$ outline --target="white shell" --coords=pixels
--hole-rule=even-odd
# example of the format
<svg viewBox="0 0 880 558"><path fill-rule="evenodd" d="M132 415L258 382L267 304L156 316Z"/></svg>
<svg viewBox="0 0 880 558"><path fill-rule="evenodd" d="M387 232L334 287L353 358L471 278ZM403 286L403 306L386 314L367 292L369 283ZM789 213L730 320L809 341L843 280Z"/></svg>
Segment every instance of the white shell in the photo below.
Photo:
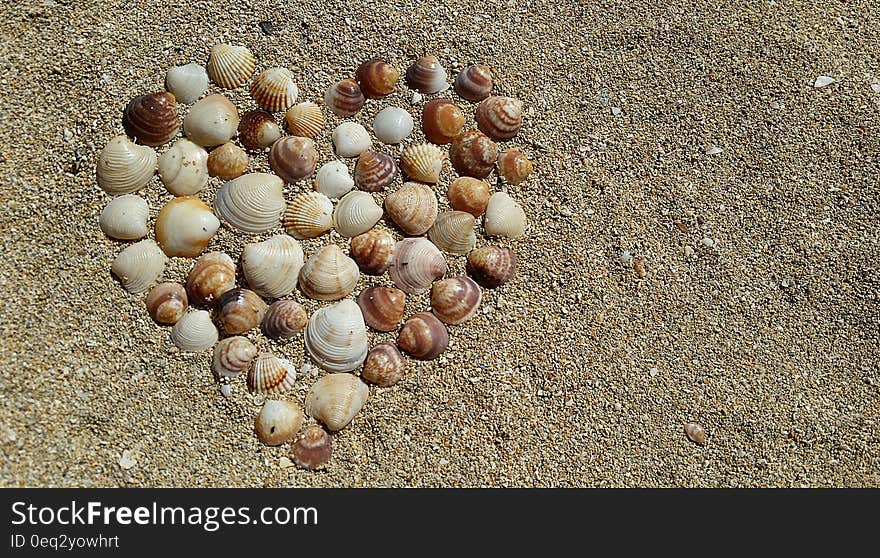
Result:
<svg viewBox="0 0 880 558"><path fill-rule="evenodd" d="M360 276L359 268L353 260L344 254L337 245L328 245L323 247L310 257L300 271L299 284L304 294L310 298L317 300L338 300L349 294L354 288Z"/></svg>
<svg viewBox="0 0 880 558"><path fill-rule="evenodd" d="M183 121L184 132L189 139L195 143L205 147L220 145L227 142L236 135L239 122L238 110L230 100L221 94L212 94L195 103L189 110Z"/></svg>
<svg viewBox="0 0 880 558"><path fill-rule="evenodd" d="M287 233L300 240L319 236L328 231L333 227L332 219L333 205L329 198L320 192L299 193L293 197L284 214L283 225Z"/></svg>
<svg viewBox="0 0 880 558"><path fill-rule="evenodd" d="M342 157L356 157L371 147L371 140L368 132L363 126L355 122L347 121L337 126L332 133L332 140L335 146L336 154Z"/></svg>
<svg viewBox="0 0 880 558"><path fill-rule="evenodd" d="M288 235L278 235L258 243L252 243L245 245L242 254L242 266L244 275L251 289L258 294L267 298L280 298L294 291L297 284L299 272L304 263L304 254L299 242Z"/></svg>
<svg viewBox="0 0 880 558"><path fill-rule="evenodd" d="M442 250L453 254L466 255L475 245L476 241L474 216L469 213L461 211L447 211L439 214L433 226L428 232L428 236L433 243Z"/></svg>
<svg viewBox="0 0 880 558"><path fill-rule="evenodd" d="M348 298L333 305L318 309L310 318L304 334L305 347L309 354L321 368L331 372L346 372L354 370L364 362L368 349L368 339L363 316L358 304Z"/></svg>
<svg viewBox="0 0 880 558"><path fill-rule="evenodd" d="M490 197L484 219L484 226L485 234L489 236L501 236L514 239L525 235L526 219L525 212L519 204L505 192L497 192Z"/></svg>
<svg viewBox="0 0 880 558"><path fill-rule="evenodd" d="M276 175L264 173L249 173L224 184L217 193L214 200L215 213L223 220L232 226L244 232L257 233L266 232L279 224L281 215L287 207L283 195L283 180Z"/></svg>
<svg viewBox="0 0 880 558"><path fill-rule="evenodd" d="M273 395L285 393L293 388L296 377L296 368L290 361L276 356L268 352L263 352L257 356L249 372L247 381L249 390L256 393Z"/></svg>
<svg viewBox="0 0 880 558"><path fill-rule="evenodd" d="M193 310L184 315L173 327L171 331L171 339L174 344L183 351L198 352L209 349L217 342L219 335L216 327L211 320L209 312L203 310Z"/></svg>
<svg viewBox="0 0 880 558"><path fill-rule="evenodd" d="M121 281L125 289L132 294L138 294L146 291L163 273L167 258L153 239L146 239L126 247L114 260L111 270Z"/></svg>
<svg viewBox="0 0 880 558"><path fill-rule="evenodd" d="M119 135L110 140L100 153L96 169L97 181L100 188L113 195L117 195L131 193L145 186L150 180L155 172L157 164L157 154L151 147L136 144L124 135Z"/></svg>
<svg viewBox="0 0 880 558"><path fill-rule="evenodd" d="M208 206L197 197L187 196L173 198L164 205L157 216L155 226L156 240L167 256L196 257L202 252L220 227L220 222Z"/></svg>
<svg viewBox="0 0 880 558"><path fill-rule="evenodd" d="M167 190L175 196L187 196L195 194L204 188L208 180L208 173L207 164L208 154L205 149L189 140L183 138L178 140L165 152L158 158L158 171L161 179Z"/></svg>
<svg viewBox="0 0 880 558"><path fill-rule="evenodd" d="M102 231L109 237L122 240L136 240L142 238L148 234L149 207L145 199L133 194L125 194L112 199L103 210L99 218L99 225Z"/></svg>
<svg viewBox="0 0 880 558"><path fill-rule="evenodd" d="M349 424L354 417L363 407L369 395L369 387L357 376L349 374L330 374L318 380L311 388L306 398L305 409L307 414L326 425L330 431L339 431Z"/></svg>
<svg viewBox="0 0 880 558"><path fill-rule="evenodd" d="M354 181L349 172L347 165L343 161L335 160L324 164L317 172L316 179L315 190L325 195L329 198L334 199L339 199L354 188Z"/></svg>
<svg viewBox="0 0 880 558"><path fill-rule="evenodd" d="M267 445L276 446L286 443L293 439L301 428L304 416L302 410L298 404L291 401L267 400L264 404L255 420L255 430L260 441Z"/></svg>
<svg viewBox="0 0 880 558"><path fill-rule="evenodd" d="M166 73L165 82L165 88L174 95L177 102L184 104L189 104L195 101L207 90L208 84L208 74L204 67L195 63L191 63L181 66L171 66Z"/></svg>
<svg viewBox="0 0 880 558"><path fill-rule="evenodd" d="M401 108L395 107L387 107L378 113L374 119L373 124L373 130L376 137L384 144L397 144L410 135L414 124L413 119L409 112Z"/></svg>
<svg viewBox="0 0 880 558"><path fill-rule="evenodd" d="M345 195L337 204L333 214L334 227L339 234L345 237L354 237L371 229L381 218L383 214L382 208L377 204L369 193L361 191L352 191Z"/></svg>

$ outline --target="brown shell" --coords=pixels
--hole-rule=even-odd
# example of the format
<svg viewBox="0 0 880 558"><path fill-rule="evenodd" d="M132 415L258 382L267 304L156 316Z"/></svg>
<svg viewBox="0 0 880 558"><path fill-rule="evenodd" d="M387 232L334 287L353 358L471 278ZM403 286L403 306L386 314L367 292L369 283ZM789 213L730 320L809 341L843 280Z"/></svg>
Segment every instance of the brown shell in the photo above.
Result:
<svg viewBox="0 0 880 558"><path fill-rule="evenodd" d="M272 339L289 339L304 329L308 320L308 316L306 311L302 305L292 300L286 299L284 300L278 300L269 306L263 319L261 325L263 333L268 337Z"/></svg>
<svg viewBox="0 0 880 558"><path fill-rule="evenodd" d="M185 288L180 284L172 282L165 282L157 285L151 289L145 299L145 303L149 314L157 323L165 325L173 325L185 314L188 307L188 299Z"/></svg>
<svg viewBox="0 0 880 558"><path fill-rule="evenodd" d="M366 233L353 237L350 244L350 257L355 261L362 272L371 275L382 275L391 265L393 258L393 251L395 240L389 231L380 228L374 228Z"/></svg>
<svg viewBox="0 0 880 558"><path fill-rule="evenodd" d="M247 168L249 162L249 158L245 151L237 145L231 142L227 142L211 151L208 156L207 165L209 175L217 177L225 180L231 180L242 175Z"/></svg>
<svg viewBox="0 0 880 558"><path fill-rule="evenodd" d="M446 80L446 73L439 61L434 55L428 55L419 58L412 64L408 67L405 75L406 83L409 87L422 93L430 94L438 92L448 87Z"/></svg>
<svg viewBox="0 0 880 558"><path fill-rule="evenodd" d="M522 125L522 101L508 97L493 96L481 101L476 110L475 117L479 129L492 139L496 141L502 141L511 139L517 135Z"/></svg>
<svg viewBox="0 0 880 558"><path fill-rule="evenodd" d="M454 169L461 175L469 176L477 178L484 178L489 175L498 157L497 145L488 137L478 130L472 129L457 137L451 144L449 153L450 161Z"/></svg>
<svg viewBox="0 0 880 558"><path fill-rule="evenodd" d="M455 91L463 98L472 101L480 101L488 97L493 86L493 79L489 68L483 65L473 65L467 67L458 74L454 83Z"/></svg>
<svg viewBox="0 0 880 558"><path fill-rule="evenodd" d="M292 389L296 378L296 373L291 362L276 356L269 352L262 352L254 360L248 372L247 381L248 389L253 393L272 395L281 394Z"/></svg>
<svg viewBox="0 0 880 558"><path fill-rule="evenodd" d="M438 204L436 195L431 187L421 183L407 182L401 188L387 196L384 203L388 216L408 235L421 235L428 231L435 222L438 212Z"/></svg>
<svg viewBox="0 0 880 558"><path fill-rule="evenodd" d="M236 275L236 266L232 259L227 255L221 252L210 252L203 255L196 261L188 275L186 288L191 304L202 305L211 304L220 298L222 294L234 288Z"/></svg>
<svg viewBox="0 0 880 558"><path fill-rule="evenodd" d="M267 311L267 306L261 297L256 293L248 289L240 288L235 288L221 295L219 302L220 313L219 319L225 333L232 335L247 332L261 323Z"/></svg>
<svg viewBox="0 0 880 558"><path fill-rule="evenodd" d="M358 68L355 75L355 79L359 84L362 92L368 98L382 98L393 92L400 77L400 71L395 67L378 58L373 58L362 63Z"/></svg>
<svg viewBox="0 0 880 558"><path fill-rule="evenodd" d="M387 332L395 331L403 318L406 297L405 293L399 289L381 286L366 287L359 295L357 301L363 315L365 324L378 331Z"/></svg>
<svg viewBox="0 0 880 558"><path fill-rule="evenodd" d="M399 382L405 374L405 359L398 349L390 343L383 343L373 347L369 352L364 363L361 376L364 380L382 387L389 387Z"/></svg>
<svg viewBox="0 0 880 558"><path fill-rule="evenodd" d="M467 271L481 286L488 288L496 288L506 283L514 276L516 269L516 256L512 249L504 247L490 245L471 251L468 255Z"/></svg>
<svg viewBox="0 0 880 558"><path fill-rule="evenodd" d="M530 174L534 165L523 152L515 147L500 154L497 162L498 166L498 172L503 180L512 185L517 185L523 182Z"/></svg>
<svg viewBox="0 0 880 558"><path fill-rule="evenodd" d="M468 212L477 218L486 211L490 195L490 186L488 182L471 177L466 176L455 179L448 188L447 193L447 198L451 207L455 210Z"/></svg>
<svg viewBox="0 0 880 558"><path fill-rule="evenodd" d="M324 100L329 109L335 114L341 117L347 117L352 116L361 110L365 102L364 96L357 82L350 78L346 78L330 86L325 94Z"/></svg>
<svg viewBox="0 0 880 558"><path fill-rule="evenodd" d="M436 144L447 144L453 141L461 132L466 122L465 116L461 109L450 100L445 98L440 98L432 100L425 104L422 118L424 135L429 141Z"/></svg>
<svg viewBox="0 0 880 558"><path fill-rule="evenodd" d="M167 92L149 94L136 96L126 106L123 116L123 125L127 135L138 143L150 146L159 146L169 141L177 134L180 124L174 94Z"/></svg>
<svg viewBox="0 0 880 558"><path fill-rule="evenodd" d="M308 138L293 136L287 136L279 139L273 144L269 154L269 163L273 171L286 182L292 183L310 176L315 170L317 159L314 141Z"/></svg>
<svg viewBox="0 0 880 558"><path fill-rule="evenodd" d="M321 109L317 104L310 102L304 102L293 106L288 109L285 114L285 120L291 135L312 138L319 134L325 125L325 121Z"/></svg>
<svg viewBox="0 0 880 558"><path fill-rule="evenodd" d="M297 465L310 470L315 469L329 462L332 455L332 438L321 426L313 424L309 426L306 430L295 442L292 446L292 452L293 460Z"/></svg>
<svg viewBox="0 0 880 558"><path fill-rule="evenodd" d="M221 340L214 348L212 364L212 369L217 378L234 378L249 368L257 353L257 348L250 340L241 336L232 336Z"/></svg>
<svg viewBox="0 0 880 558"><path fill-rule="evenodd" d="M282 136L281 128L276 122L273 116L266 111L257 109L246 112L240 119L238 130L239 137L244 147L249 150L256 151L261 151L271 146L276 140Z"/></svg>
<svg viewBox="0 0 880 558"><path fill-rule="evenodd" d="M705 430L703 426L697 423L690 422L686 424L685 430L687 437L693 442L699 445L705 445L707 439Z"/></svg>
<svg viewBox="0 0 880 558"><path fill-rule="evenodd" d="M355 174L354 179L358 189L369 192L378 192L384 190L385 187L392 183L397 174L397 167L392 157L384 153L368 150L359 155L355 168Z"/></svg>
<svg viewBox="0 0 880 558"><path fill-rule="evenodd" d="M421 360L431 360L438 357L448 346L449 338L446 326L434 315L426 312L419 312L410 317L404 324L398 336L397 343L402 350L414 358Z"/></svg>
<svg viewBox="0 0 880 558"><path fill-rule="evenodd" d="M448 324L460 324L473 317L479 307L481 299L481 291L479 286L470 278L462 276L447 279L434 283L431 292L431 304L433 313L441 320Z"/></svg>
<svg viewBox="0 0 880 558"><path fill-rule="evenodd" d="M389 272L394 284L403 291L409 294L417 294L427 291L434 281L444 276L448 269L448 265L446 259L437 247L429 240L423 237L416 238L406 238L396 243L393 252L393 260Z"/></svg>

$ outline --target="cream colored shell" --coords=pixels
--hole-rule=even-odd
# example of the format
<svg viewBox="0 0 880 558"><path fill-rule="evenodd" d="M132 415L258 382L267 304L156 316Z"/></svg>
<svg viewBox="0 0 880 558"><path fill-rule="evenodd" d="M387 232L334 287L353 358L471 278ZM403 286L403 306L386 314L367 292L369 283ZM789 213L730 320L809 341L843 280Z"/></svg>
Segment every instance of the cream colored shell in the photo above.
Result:
<svg viewBox="0 0 880 558"><path fill-rule="evenodd" d="M110 140L100 153L96 169L97 181L100 188L113 195L127 194L138 190L146 185L156 171L157 163L157 154L151 147L136 144L123 134Z"/></svg>
<svg viewBox="0 0 880 558"><path fill-rule="evenodd" d="M360 307L353 300L345 299L331 306L323 307L314 312L310 318L304 334L305 347L308 353L322 369L332 372L346 372L354 370L364 362L368 349L368 341L365 323Z"/></svg>
<svg viewBox="0 0 880 558"><path fill-rule="evenodd" d="M519 204L505 192L497 192L490 197L484 220L484 229L487 236L501 236L513 239L521 237L525 234L526 222L525 212Z"/></svg>
<svg viewBox="0 0 880 558"><path fill-rule="evenodd" d="M175 97L176 101L182 104L189 104L194 102L207 90L208 84L208 75L204 67L195 63L191 63L184 65L170 67L166 73L165 82L166 90L172 93Z"/></svg>
<svg viewBox="0 0 880 558"><path fill-rule="evenodd" d="M127 291L133 294L137 294L147 291L151 285L157 281L164 271L167 258L153 239L146 239L126 247L114 260L111 267L111 272L118 277Z"/></svg>
<svg viewBox="0 0 880 558"><path fill-rule="evenodd" d="M433 243L443 251L460 255L467 254L475 245L476 241L474 216L469 213L461 211L447 211L439 214L433 226L428 232L428 236Z"/></svg>
<svg viewBox="0 0 880 558"><path fill-rule="evenodd" d="M189 139L195 143L205 147L209 147L224 144L236 135L239 123L239 116L237 108L229 99L220 94L212 94L195 103L189 110L183 121L184 132Z"/></svg>
<svg viewBox="0 0 880 558"><path fill-rule="evenodd" d="M251 289L258 294L266 298L280 298L294 291L296 287L300 270L304 264L304 254L299 242L295 239L287 235L276 235L264 241L245 245L241 257L243 273Z"/></svg>
<svg viewBox="0 0 880 558"><path fill-rule="evenodd" d="M205 149L189 140L183 138L178 140L165 152L158 158L158 171L161 179L167 190L175 196L189 196L201 191L208 182L208 171L207 164L208 154Z"/></svg>
<svg viewBox="0 0 880 558"><path fill-rule="evenodd" d="M283 225L287 233L297 239L314 238L323 234L333 228L332 216L333 210L333 205L330 199L320 192L299 193L293 197L288 205L283 218Z"/></svg>
<svg viewBox="0 0 880 558"><path fill-rule="evenodd" d="M243 46L235 46L227 44L217 44L211 50L206 67L207 72L212 81L224 88L231 89L241 86L249 79L254 70L256 61L254 56L248 48Z"/></svg>
<svg viewBox="0 0 880 558"><path fill-rule="evenodd" d="M173 327L171 333L171 340L180 350L191 352L199 352L209 349L217 342L219 335L216 327L211 320L209 312L203 310L191 310L180 319Z"/></svg>
<svg viewBox="0 0 880 558"><path fill-rule="evenodd" d="M359 278L359 269L355 261L345 255L337 245L329 245L323 247L310 257L300 271L299 284L304 294L310 298L317 300L338 300L349 294L354 288Z"/></svg>
<svg viewBox="0 0 880 558"><path fill-rule="evenodd" d="M351 191L342 198L337 204L333 214L334 227L339 234L345 237L353 237L368 231L380 220L383 214L382 208L377 204L369 193L361 191Z"/></svg>
<svg viewBox="0 0 880 558"><path fill-rule="evenodd" d="M126 194L113 198L103 210L99 218L99 225L102 231L109 237L122 240L136 240L142 238L148 234L149 209L146 200L138 195Z"/></svg>
<svg viewBox="0 0 880 558"><path fill-rule="evenodd" d="M215 213L225 222L235 228L245 232L256 233L266 232L278 225L286 206L283 194L283 180L276 175L265 173L249 173L224 184L217 193L214 200Z"/></svg>
<svg viewBox="0 0 880 558"><path fill-rule="evenodd" d="M306 398L305 409L307 414L326 425L330 431L339 431L348 425L363 407L369 395L369 387L357 376L350 374L330 374L318 380L311 388Z"/></svg>

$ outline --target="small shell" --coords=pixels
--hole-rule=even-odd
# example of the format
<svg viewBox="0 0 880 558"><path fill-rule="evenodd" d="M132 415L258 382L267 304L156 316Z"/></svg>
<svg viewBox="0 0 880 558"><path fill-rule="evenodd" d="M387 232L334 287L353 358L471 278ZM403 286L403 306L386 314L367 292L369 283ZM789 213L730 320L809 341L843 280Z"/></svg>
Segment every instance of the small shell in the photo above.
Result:
<svg viewBox="0 0 880 558"><path fill-rule="evenodd" d="M363 273L371 275L382 275L391 265L393 258L393 250L395 243L393 236L386 230L381 228L374 228L365 233L351 238L349 256L356 262Z"/></svg>
<svg viewBox="0 0 880 558"><path fill-rule="evenodd" d="M473 129L462 134L455 139L450 146L449 155L452 166L460 175L469 176L477 178L484 178L489 175L498 157L497 145L488 137L477 130Z"/></svg>
<svg viewBox="0 0 880 558"><path fill-rule="evenodd" d="M156 171L157 163L157 156L155 151L150 147L138 145L131 141L125 135L121 135L113 138L101 151L96 168L97 181L100 188L112 195L117 195L131 193L140 189L148 183Z"/></svg>
<svg viewBox="0 0 880 558"><path fill-rule="evenodd" d="M147 290L163 273L167 258L157 244L151 239L146 239L131 245L122 250L113 261L111 268L112 273L119 278L123 286L129 293L138 294Z"/></svg>
<svg viewBox="0 0 880 558"><path fill-rule="evenodd" d="M151 289L145 299L145 304L149 314L153 320L162 325L172 325L178 321L186 312L188 308L188 300L185 289L182 285L172 282L165 282L157 285Z"/></svg>
<svg viewBox="0 0 880 558"><path fill-rule="evenodd" d="M355 77L360 86L361 90L366 97L376 99L385 97L393 92L400 77L400 71L395 67L378 58L373 58L362 63L358 68L356 72Z"/></svg>
<svg viewBox="0 0 880 558"><path fill-rule="evenodd" d="M250 173L225 183L218 191L214 200L214 210L219 217L233 227L245 232L260 233L268 231L279 224L281 215L286 206L283 194L283 180L275 175L264 173Z"/></svg>
<svg viewBox="0 0 880 558"><path fill-rule="evenodd" d="M123 126L127 135L137 142L148 146L159 146L169 141L176 135L180 125L175 96L168 92L156 93L136 96L126 106L123 117Z"/></svg>
<svg viewBox="0 0 880 558"><path fill-rule="evenodd" d="M165 86L166 90L173 94L178 102L184 104L189 104L194 102L207 90L208 84L208 75L204 67L195 63L191 63L181 66L171 66L166 73L165 82Z"/></svg>
<svg viewBox="0 0 880 558"><path fill-rule="evenodd" d="M455 179L448 188L447 197L451 207L455 210L468 212L477 218L484 213L487 207L490 194L490 186L486 181L466 176Z"/></svg>
<svg viewBox="0 0 880 558"><path fill-rule="evenodd" d="M505 192L496 192L490 197L483 223L485 234L489 236L501 236L513 239L521 237L525 234L526 220L525 212L519 204Z"/></svg>
<svg viewBox="0 0 880 558"><path fill-rule="evenodd" d="M218 378L234 378L249 368L257 353L257 348L250 340L241 336L232 336L222 340L215 346L213 354L212 369Z"/></svg>
<svg viewBox="0 0 880 558"><path fill-rule="evenodd" d="M236 135L239 122L238 110L230 100L221 94L212 94L196 102L189 110L183 121L184 132L191 141L205 147L220 145L227 142Z"/></svg>
<svg viewBox="0 0 880 558"><path fill-rule="evenodd" d="M421 235L430 229L437 217L438 207L437 197L431 187L423 184L412 182L407 182L401 188L387 196L385 200L385 207L389 217L408 235Z"/></svg>
<svg viewBox="0 0 880 558"><path fill-rule="evenodd" d="M481 101L476 110L475 117L479 129L494 141L502 141L511 139L517 135L522 125L522 101L508 97L493 96Z"/></svg>
<svg viewBox="0 0 880 558"><path fill-rule="evenodd" d="M312 424L306 430L296 441L293 445L292 450L293 461L298 465L306 469L311 470L315 469L329 462L332 455L332 438L321 426Z"/></svg>
<svg viewBox="0 0 880 558"><path fill-rule="evenodd" d="M470 319L477 312L481 299L481 289L471 278L463 277L455 277L436 282L432 287L431 294L431 305L433 313L442 321L448 324L460 324Z"/></svg>
<svg viewBox="0 0 880 558"><path fill-rule="evenodd" d="M432 314L424 312L419 312L410 317L404 324L398 336L397 343L402 350L414 358L421 360L431 360L438 357L448 346L449 338L446 326L436 317Z"/></svg>
<svg viewBox="0 0 880 558"><path fill-rule="evenodd" d="M182 137L174 143L171 148L158 157L158 170L160 178L168 191L176 196L190 196L202 190L208 181L208 171L207 164L208 154L205 149Z"/></svg>
<svg viewBox="0 0 880 558"><path fill-rule="evenodd" d="M339 431L349 424L357 413L362 409L369 395L369 387L358 377L351 374L329 374L318 380L311 388L306 398L305 407L306 413L322 423L331 431Z"/></svg>
<svg viewBox="0 0 880 558"><path fill-rule="evenodd" d="M352 371L362 364L366 356L368 348L368 341L365 323L360 309L356 303L348 298L333 305L318 309L310 318L304 334L305 350L321 368L334 373Z"/></svg>
<svg viewBox="0 0 880 558"><path fill-rule="evenodd" d="M268 352L261 352L255 360L248 373L247 382L249 390L253 393L271 395L280 395L292 389L296 378L296 373L294 365L285 359L280 358Z"/></svg>
<svg viewBox="0 0 880 558"><path fill-rule="evenodd" d="M148 234L149 207L145 199L133 194L125 194L112 199L103 210L99 218L99 225L102 231L109 237L122 240L136 240L142 238Z"/></svg>
<svg viewBox="0 0 880 558"><path fill-rule="evenodd" d="M417 181L434 184L438 182L443 165L444 156L442 152L437 146L423 143L424 144L412 144L406 147L401 155L400 160L401 169L405 175Z"/></svg>
<svg viewBox="0 0 880 558"><path fill-rule="evenodd" d="M345 195L337 204L333 213L333 219L334 227L339 234L345 237L353 237L364 233L371 229L381 218L383 214L382 208L377 204L369 193L360 191L352 191Z"/></svg>
<svg viewBox="0 0 880 558"><path fill-rule="evenodd" d="M472 101L480 101L488 97L493 86L493 79L489 68L483 65L472 65L461 71L457 76L454 85L455 91L463 98Z"/></svg>
<svg viewBox="0 0 880 558"><path fill-rule="evenodd" d="M171 340L180 350L191 352L200 352L211 348L217 341L219 336L217 328L212 322L209 313L204 310L191 310L176 322L171 331Z"/></svg>
<svg viewBox="0 0 880 558"><path fill-rule="evenodd" d="M227 142L211 151L208 156L207 167L209 175L217 177L223 180L231 180L237 178L243 174L247 167L249 162L248 156L242 148L231 142Z"/></svg>
<svg viewBox="0 0 880 558"><path fill-rule="evenodd" d="M335 128L332 134L332 139L335 149L337 155L341 157L356 157L371 147L371 140L368 132L363 126L355 122L345 121Z"/></svg>
<svg viewBox="0 0 880 558"><path fill-rule="evenodd" d="M325 105L335 114L341 117L347 117L355 115L363 107L365 100L363 93L357 83L351 79L344 79L328 87L324 96Z"/></svg>
<svg viewBox="0 0 880 558"><path fill-rule="evenodd" d="M283 135L280 127L270 113L262 110L251 110L242 115L238 127L238 134L242 144L247 149L253 151L261 151L272 146L273 143Z"/></svg>
<svg viewBox="0 0 880 558"><path fill-rule="evenodd" d="M496 288L506 283L514 276L516 268L516 256L512 249L503 247L489 245L475 250L468 254L467 272L481 285L487 288Z"/></svg>
<svg viewBox="0 0 880 558"><path fill-rule="evenodd" d="M287 235L276 235L264 241L245 245L241 259L243 273L251 289L260 295L269 298L280 298L294 291L296 287L299 272L304 263L304 254L299 242Z"/></svg>
<svg viewBox="0 0 880 558"><path fill-rule="evenodd" d="M304 102L293 106L286 111L285 118L291 135L304 137L313 138L319 134L325 125L325 121L321 109L317 104L310 102Z"/></svg>
<svg viewBox="0 0 880 558"><path fill-rule="evenodd" d="M699 445L705 445L706 441L706 432L703 426L697 423L690 422L686 425L685 430L687 437L693 442Z"/></svg>
<svg viewBox="0 0 880 558"><path fill-rule="evenodd" d="M317 161L317 155L314 142L308 138L293 136L286 136L275 141L269 153L269 163L273 171L277 174L287 183L293 183L309 176L314 172Z"/></svg>
<svg viewBox="0 0 880 558"><path fill-rule="evenodd" d="M299 431L302 425L304 417L303 411L297 403L288 401L266 400L255 420L255 431L260 441L269 446L277 446L290 441Z"/></svg>
<svg viewBox="0 0 880 558"><path fill-rule="evenodd" d="M284 111L293 106L297 99L299 91L291 72L285 68L272 68L259 73L252 81L250 87L250 93L257 105L271 112Z"/></svg>
<svg viewBox="0 0 880 558"><path fill-rule="evenodd" d="M401 108L395 107L387 107L379 112L373 120L373 130L376 137L380 141L385 144L397 144L410 135L414 125L413 119L409 112Z"/></svg>
<svg viewBox="0 0 880 558"><path fill-rule="evenodd" d="M448 88L447 75L439 61L435 56L429 55L420 58L409 67L406 72L406 83L410 88L425 94L430 94L439 92Z"/></svg>
<svg viewBox="0 0 880 558"><path fill-rule="evenodd" d="M343 162L338 160L334 160L324 164L317 172L316 177L315 190L330 198L339 199L354 188L354 181L349 173L347 165Z"/></svg>
<svg viewBox="0 0 880 558"><path fill-rule="evenodd" d="M165 204L159 212L155 225L156 240L167 256L177 256L193 258L197 256L202 252L218 230L220 223L208 206L197 197L185 196L174 198Z"/></svg>
<svg viewBox="0 0 880 558"><path fill-rule="evenodd" d="M506 151L500 154L497 162L499 174L503 180L512 185L517 185L521 183L528 177L532 170L533 164L523 152L518 149L514 148Z"/></svg>
<svg viewBox="0 0 880 558"><path fill-rule="evenodd" d="M433 282L443 276L447 270L446 259L436 246L427 239L421 238L408 238L396 243L394 250L394 257L390 270L391 278L396 286L408 294L418 294L428 290Z"/></svg>
<svg viewBox="0 0 880 558"><path fill-rule="evenodd" d="M239 334L244 333L260 325L267 311L267 306L260 296L252 290L241 288L234 288L221 295L218 304L220 309L219 320L226 334Z"/></svg>
<svg viewBox="0 0 880 558"><path fill-rule="evenodd" d="M304 329L308 320L308 316L303 306L292 300L286 299L284 300L279 300L270 305L262 322L261 327L264 334L271 339L289 339Z"/></svg>
<svg viewBox="0 0 880 558"><path fill-rule="evenodd" d="M423 130L427 140L436 144L447 144L460 134L466 122L465 117L461 109L450 100L443 98L430 100L423 108Z"/></svg>
<svg viewBox="0 0 880 558"><path fill-rule="evenodd" d="M359 278L359 271L356 263L344 254L340 248L335 245L328 245L320 249L310 257L300 271L299 282L300 287L305 295L315 300L338 300L349 294L354 288Z"/></svg>
<svg viewBox="0 0 880 558"><path fill-rule="evenodd" d="M227 89L234 89L244 84L251 76L255 67L255 59L249 48L242 46L234 46L226 44L219 44L212 47L206 67L207 72L212 81Z"/></svg>
<svg viewBox="0 0 880 558"><path fill-rule="evenodd" d="M295 195L288 205L283 218L283 226L286 232L297 239L314 238L323 234L333 228L332 216L333 210L333 205L329 198L320 192L308 192Z"/></svg>
<svg viewBox="0 0 880 558"><path fill-rule="evenodd" d="M368 150L359 155L355 168L355 182L360 190L367 192L378 192L384 190L386 186L392 183L397 174L397 168L392 157L387 154Z"/></svg>
<svg viewBox="0 0 880 558"><path fill-rule="evenodd" d="M186 284L187 293L192 304L203 305L210 305L219 299L222 294L234 288L236 276L236 267L234 262L227 254L220 252L210 252L201 256L195 263L189 273Z"/></svg>
<svg viewBox="0 0 880 558"><path fill-rule="evenodd" d="M380 286L371 286L363 290L359 295L357 301L363 315L365 323L375 330L383 332L395 331L403 318L406 296L404 292L396 288Z"/></svg>
<svg viewBox="0 0 880 558"><path fill-rule="evenodd" d="M466 254L473 248L476 242L476 236L474 231L475 223L475 217L469 213L461 211L450 211L439 214L434 224L428 232L429 239L442 250L454 254Z"/></svg>
<svg viewBox="0 0 880 558"><path fill-rule="evenodd" d="M366 381L382 387L389 387L399 382L405 374L405 361L403 356L395 346L389 343L383 343L373 347L369 352L363 366L361 377Z"/></svg>

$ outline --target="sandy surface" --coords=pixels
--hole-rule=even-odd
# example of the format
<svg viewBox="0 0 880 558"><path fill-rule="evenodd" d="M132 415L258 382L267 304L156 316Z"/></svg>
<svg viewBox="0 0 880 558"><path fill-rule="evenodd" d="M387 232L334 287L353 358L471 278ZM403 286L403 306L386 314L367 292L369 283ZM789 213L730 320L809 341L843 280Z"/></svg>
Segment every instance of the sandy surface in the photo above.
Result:
<svg viewBox="0 0 880 558"><path fill-rule="evenodd" d="M878 175L880 171L880 95L872 86L880 76L880 19L870 2L649 3L620 1L409 2L403 11L376 0L345 14L325 2L136 2L3 2L0 53L0 236L4 245L0 266L0 486L880 486L880 407L878 397ZM406 379L391 389L372 388L365 410L334 439L335 455L325 471L310 472L278 465L286 450L262 446L252 433L255 406L240 378L229 401L220 396L210 372L210 354L183 354L108 272L123 244L104 237L96 218L109 199L93 179L97 153L121 129L121 110L133 95L160 90L169 65L205 61L210 47L223 40L252 48L262 69L282 65L294 71L303 99L316 98L335 80L352 75L359 62L379 53L403 68L420 53L437 54L452 78L463 65L481 61L496 72L496 92L521 98L527 108L523 131L515 141L536 161L534 174L509 192L522 203L530 220L529 236L513 243L521 264L514 282L484 294L484 313L451 331L453 345L437 362L412 362ZM410 108L411 93L403 86L383 102L370 101L357 119L366 124L387 104ZM223 227L211 246L237 256L248 237ZM169 196L157 178L144 191L154 214ZM688 421L701 423L709 435L705 447L693 443L683 433ZM175 258L164 277L181 281L191 262ZM300 364L301 337L277 350ZM301 402L314 378L302 377L290 397ZM328 241L347 245L338 235L304 243L307 255ZM329 126L318 141L322 162L330 159ZM408 312L428 308L427 296L410 298ZM241 109L253 107L242 88L231 95ZM838 81L820 90L812 86L820 74ZM220 182L213 178L201 196L210 202ZM261 32L261 20L274 21L274 35ZM267 168L265 155L253 161L251 170ZM463 270L462 257L449 259L452 271ZM119 466L124 452L135 461L130 469ZM447 168L439 191L454 177ZM470 119L475 105L462 102Z"/></svg>

